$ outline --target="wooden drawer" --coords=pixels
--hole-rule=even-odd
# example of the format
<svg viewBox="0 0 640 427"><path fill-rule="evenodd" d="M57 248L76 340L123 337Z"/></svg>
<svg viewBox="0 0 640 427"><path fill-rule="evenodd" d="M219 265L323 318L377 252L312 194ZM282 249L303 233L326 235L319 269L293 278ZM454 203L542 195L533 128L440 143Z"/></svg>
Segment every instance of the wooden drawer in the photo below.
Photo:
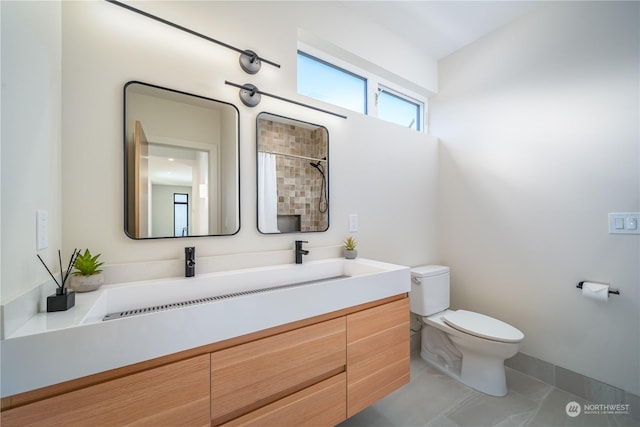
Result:
<svg viewBox="0 0 640 427"><path fill-rule="evenodd" d="M346 319L342 317L211 353L211 413L213 425L218 425L299 391L306 387L344 371L346 362Z"/></svg>
<svg viewBox="0 0 640 427"><path fill-rule="evenodd" d="M176 425L205 426L210 425L209 379L210 363L208 354L174 363L96 385L2 412L2 427L16 426L117 426L121 425L138 426Z"/></svg>
<svg viewBox="0 0 640 427"><path fill-rule="evenodd" d="M243 416L226 423L223 427L252 426L271 426L275 427L290 426L311 426L315 427L328 426L334 426L346 419L346 374L342 373L337 375Z"/></svg>
<svg viewBox="0 0 640 427"><path fill-rule="evenodd" d="M401 300L352 314L347 316L347 417L350 417L396 389L409 382L410 360L409 329L409 303L407 298Z"/></svg>

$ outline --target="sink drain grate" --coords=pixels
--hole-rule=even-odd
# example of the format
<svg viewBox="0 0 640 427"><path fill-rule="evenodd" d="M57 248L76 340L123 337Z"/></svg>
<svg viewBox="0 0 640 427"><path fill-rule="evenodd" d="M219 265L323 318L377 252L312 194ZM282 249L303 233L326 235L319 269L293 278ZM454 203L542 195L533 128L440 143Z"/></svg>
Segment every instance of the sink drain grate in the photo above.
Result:
<svg viewBox="0 0 640 427"><path fill-rule="evenodd" d="M330 281L350 277L343 275L328 278L285 285L281 285L264 288L243 291L225 294L216 296L200 298L191 300L165 304L154 306L111 313L104 316L103 321L112 320L146 314L183 308L244 296L248 295L257 294L283 289L308 285L316 283Z"/></svg>

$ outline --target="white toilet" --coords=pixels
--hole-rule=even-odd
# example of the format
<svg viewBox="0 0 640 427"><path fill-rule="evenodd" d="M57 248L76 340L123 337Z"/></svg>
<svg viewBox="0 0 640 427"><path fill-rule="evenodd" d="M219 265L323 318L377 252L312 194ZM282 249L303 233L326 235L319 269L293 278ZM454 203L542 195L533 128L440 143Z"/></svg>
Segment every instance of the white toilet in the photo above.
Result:
<svg viewBox="0 0 640 427"><path fill-rule="evenodd" d="M494 396L503 396L507 394L504 360L513 356L517 353L524 336L522 332L511 325L485 315L465 310L449 311L450 277L449 266L428 265L411 269L412 283L409 295L411 312L420 316L424 323L421 334L421 358L465 384L475 389Z"/></svg>

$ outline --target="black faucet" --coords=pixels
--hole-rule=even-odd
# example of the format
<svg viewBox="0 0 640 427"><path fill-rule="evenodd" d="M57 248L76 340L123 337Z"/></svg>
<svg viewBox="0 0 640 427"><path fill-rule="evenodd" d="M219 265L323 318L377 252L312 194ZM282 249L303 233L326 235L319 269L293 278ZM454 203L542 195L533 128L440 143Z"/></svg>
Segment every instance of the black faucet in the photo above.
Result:
<svg viewBox="0 0 640 427"><path fill-rule="evenodd" d="M195 247L185 247L185 277L195 277Z"/></svg>
<svg viewBox="0 0 640 427"><path fill-rule="evenodd" d="M310 251L302 249L302 244L305 243L309 243L306 241L296 240L295 243L295 263L298 264L302 264L302 255L308 255Z"/></svg>

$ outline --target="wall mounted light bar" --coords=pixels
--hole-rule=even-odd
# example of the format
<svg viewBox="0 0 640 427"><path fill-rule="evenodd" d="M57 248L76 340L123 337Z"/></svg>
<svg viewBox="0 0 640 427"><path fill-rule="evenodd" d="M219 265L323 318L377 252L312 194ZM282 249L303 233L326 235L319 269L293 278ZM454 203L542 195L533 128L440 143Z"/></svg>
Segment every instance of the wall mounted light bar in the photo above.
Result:
<svg viewBox="0 0 640 427"><path fill-rule="evenodd" d="M260 70L262 61L280 69L280 65L259 56L251 50L244 50L212 38L200 33L167 20L115 0L105 0L108 2L162 23L180 30L240 53L239 63L242 69L249 74L255 74Z"/></svg>
<svg viewBox="0 0 640 427"><path fill-rule="evenodd" d="M285 98L259 90L254 84L248 84L240 85L229 81L225 81L225 84L236 87L240 89L239 96L243 104L249 107L255 107L261 102L261 95L267 96L301 106L336 116L347 120L347 116L306 104L293 100Z"/></svg>

